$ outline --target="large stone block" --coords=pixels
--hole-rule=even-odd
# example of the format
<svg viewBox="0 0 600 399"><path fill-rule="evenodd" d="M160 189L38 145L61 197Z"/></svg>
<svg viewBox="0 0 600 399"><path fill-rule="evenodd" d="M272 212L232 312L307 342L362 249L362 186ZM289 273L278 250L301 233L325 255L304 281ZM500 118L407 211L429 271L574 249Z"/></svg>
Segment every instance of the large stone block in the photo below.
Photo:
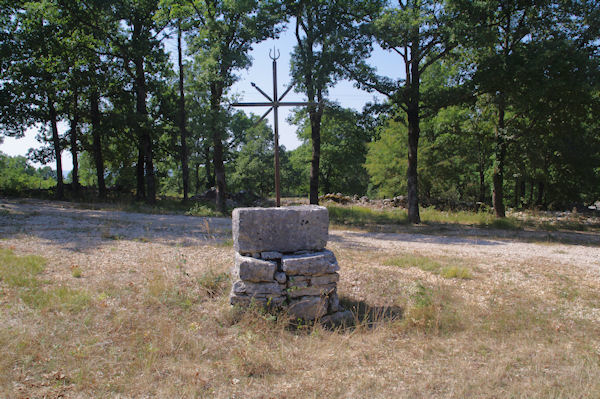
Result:
<svg viewBox="0 0 600 399"><path fill-rule="evenodd" d="M234 273L242 280L254 282L272 282L274 279L274 275L277 268L277 262L266 261L249 257L243 256L236 252L235 257L235 264Z"/></svg>
<svg viewBox="0 0 600 399"><path fill-rule="evenodd" d="M237 295L243 295L254 296L258 297L281 296L283 292L282 288L277 282L267 283L256 283L245 281L237 281L233 283L232 292Z"/></svg>
<svg viewBox="0 0 600 399"><path fill-rule="evenodd" d="M287 295L291 298L295 298L303 296L317 296L328 295L333 292L336 288L336 284L332 284L328 285L314 286L303 287L293 286L287 289Z"/></svg>
<svg viewBox="0 0 600 399"><path fill-rule="evenodd" d="M299 300L292 302L288 310L290 315L294 318L308 320L313 320L321 317L326 314L327 310L327 303L326 298L316 297L305 297Z"/></svg>
<svg viewBox="0 0 600 399"><path fill-rule="evenodd" d="M311 278L311 285L315 286L332 284L333 283L337 283L339 280L339 274L337 273L331 273L333 274L328 274L320 276L315 276Z"/></svg>
<svg viewBox="0 0 600 399"><path fill-rule="evenodd" d="M311 205L307 206L298 206L275 208L235 208L232 215L232 229L235 251L243 253L249 253L269 251L284 252L294 252L302 250L320 250L326 247L328 236L328 212L325 207Z"/></svg>
<svg viewBox="0 0 600 399"><path fill-rule="evenodd" d="M284 256L282 259L282 268L285 273L289 275L307 275L314 276L334 273L340 269L335 258L335 255L330 251L326 250L321 252L302 255L294 255Z"/></svg>

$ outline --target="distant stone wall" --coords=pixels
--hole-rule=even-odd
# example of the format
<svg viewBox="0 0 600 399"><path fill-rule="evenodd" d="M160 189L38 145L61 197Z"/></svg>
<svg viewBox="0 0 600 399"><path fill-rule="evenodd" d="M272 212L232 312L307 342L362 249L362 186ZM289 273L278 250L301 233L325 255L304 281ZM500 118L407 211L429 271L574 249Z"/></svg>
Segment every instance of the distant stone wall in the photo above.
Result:
<svg viewBox="0 0 600 399"><path fill-rule="evenodd" d="M339 304L337 288L339 266L333 252L325 249L328 238L328 210L324 207L311 205L279 208L235 208L232 217L232 228L235 253L234 277L230 300L232 305L248 306L253 302L260 305L287 309L291 317L296 319L313 320L318 319L325 323L337 324L352 317L351 313L342 309Z"/></svg>

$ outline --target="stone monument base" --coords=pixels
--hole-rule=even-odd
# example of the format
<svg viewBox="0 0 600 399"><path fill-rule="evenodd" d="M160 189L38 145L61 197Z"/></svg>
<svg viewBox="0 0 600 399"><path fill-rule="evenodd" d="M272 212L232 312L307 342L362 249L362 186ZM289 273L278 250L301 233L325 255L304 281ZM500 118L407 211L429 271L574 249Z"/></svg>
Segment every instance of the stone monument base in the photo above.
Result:
<svg viewBox="0 0 600 399"><path fill-rule="evenodd" d="M230 299L231 305L248 306L252 304L286 310L292 319L309 320L318 320L327 325L337 325L351 322L352 313L343 309L339 303L337 288L339 266L333 252L325 249L328 237L328 212L326 208L318 206L298 206L281 208L238 208L233 211L232 225L235 254L235 261L232 273L234 278Z"/></svg>

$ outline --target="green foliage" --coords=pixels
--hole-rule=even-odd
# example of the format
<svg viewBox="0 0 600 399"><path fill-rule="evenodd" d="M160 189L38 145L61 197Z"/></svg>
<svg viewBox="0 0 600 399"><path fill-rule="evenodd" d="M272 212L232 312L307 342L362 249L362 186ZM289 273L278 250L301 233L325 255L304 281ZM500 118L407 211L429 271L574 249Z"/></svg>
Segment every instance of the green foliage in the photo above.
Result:
<svg viewBox="0 0 600 399"><path fill-rule="evenodd" d="M239 151L236 155L235 164L230 176L230 185L238 190L242 190L256 193L262 196L267 196L274 191L274 144L273 133L270 127L264 122L254 127L253 126L258 117L247 118L242 112L237 117L246 119L246 127L243 138L243 142ZM285 148L280 147L280 153L282 156L280 160L280 164L286 164Z"/></svg>
<svg viewBox="0 0 600 399"><path fill-rule="evenodd" d="M361 195L365 193L368 185L368 175L364 165L367 152L367 144L371 139L371 126L373 122L369 115L362 115L350 109L343 108L335 105L331 105L325 108L322 119L320 134L321 146L319 176L320 192L324 194L331 193L357 194ZM292 122L299 126L298 136L304 143L295 150L290 158L293 166L296 170L300 169L299 174L303 176L308 176L310 172L311 150L311 135L310 120L305 110L300 110L293 116ZM308 192L308 178L303 183L304 192Z"/></svg>
<svg viewBox="0 0 600 399"><path fill-rule="evenodd" d="M438 287L431 288L418 281L410 297L410 301L406 310L402 325L406 330L415 329L427 333L442 334L457 330L461 328L461 321L458 315L451 309L452 298L449 298L446 292Z"/></svg>
<svg viewBox="0 0 600 399"><path fill-rule="evenodd" d="M0 152L0 191L4 193L17 194L25 190L38 189L46 189L52 187L56 184L55 173L48 167L41 169L37 169L32 166L25 157L19 156L14 157L8 156Z"/></svg>
<svg viewBox="0 0 600 399"><path fill-rule="evenodd" d="M229 88L238 78L236 73L250 65L249 51L254 44L279 34L286 18L296 23L298 42L291 55L295 87L316 104L294 118L303 145L291 151L280 150L282 193L299 196L309 193L312 130L320 135L319 191L386 197L408 194L408 170L418 183L421 202L446 209L459 205L464 210L476 202L491 203L494 182L505 194L502 202L515 207L570 209L576 204L596 202L600 196L599 72L598 15L592 2L567 3L562 1L504 2L428 1L402 3L402 7L377 0L352 0L311 2L162 0L110 2L37 1L3 3L0 15L0 136L20 136L26 128L36 126L44 146L29 155L43 162L58 161L57 152L70 149L79 155L79 181L85 186L98 186L95 154L104 159L101 171L112 195L122 200L139 190L142 198L155 172L157 193L177 198L182 189L176 78L161 40L181 25L190 58L184 62L187 127L189 131L191 186L200 192L215 185L216 178L231 191L246 190L267 196L273 193L273 145L270 129L264 124L252 128L256 118L225 109ZM49 189L57 183L50 169L34 170L23 157L0 156L0 193L24 194L25 190ZM370 117L327 103L327 90L342 77L352 79L359 87L385 95L387 102L373 106L383 124L376 128ZM484 212L445 214L426 208L423 220L440 223L464 223L503 228L522 228L515 220L499 220ZM339 217L339 223L404 223L403 213L373 214L360 210ZM375 43L394 54L395 75L380 76L368 57ZM419 161L417 168L408 168L409 147ZM54 138L53 122L70 128ZM211 215L211 209L200 207L189 212L200 215ZM92 116L92 98L99 99L97 119ZM141 176L137 165L146 166Z"/></svg>
<svg viewBox="0 0 600 399"><path fill-rule="evenodd" d="M384 197L391 198L397 195L405 195L407 187L406 182L407 160L407 138L406 127L399 122L388 120L385 125L379 128L378 139L368 144L368 152L366 156L365 166L369 174L370 180L370 194L380 198Z"/></svg>

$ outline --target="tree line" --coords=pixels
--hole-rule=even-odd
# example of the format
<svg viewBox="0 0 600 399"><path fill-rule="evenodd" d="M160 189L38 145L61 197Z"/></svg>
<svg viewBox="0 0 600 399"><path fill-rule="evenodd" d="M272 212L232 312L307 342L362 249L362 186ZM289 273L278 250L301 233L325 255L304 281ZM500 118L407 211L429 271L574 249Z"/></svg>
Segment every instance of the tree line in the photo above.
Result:
<svg viewBox="0 0 600 399"><path fill-rule="evenodd" d="M154 204L158 193L182 193L184 198L207 187L216 187L216 209L225 211L227 190L250 190L266 196L273 191L273 137L268 125L229 107L229 89L251 62L249 52L256 43L279 36L284 29L293 30L297 42L291 53L291 72L296 90L306 96L311 105L292 116L303 144L290 152L282 148L282 186L286 194L309 195L310 203L318 203L319 194L330 192L377 196L406 195L409 221L419 223L419 204L437 201L475 201L491 204L497 216L504 217L506 206L564 207L571 203L597 200L600 196L599 72L600 8L597 1L549 0L470 1L462 0L428 1L337 0L287 1L261 0L224 1L212 0L57 0L25 1L0 1L0 89L0 135L20 137L31 126L37 126L43 147L28 154L31 159L56 163L56 196L65 196L60 152L72 152L71 189L77 194L82 184L96 186L99 198L107 198L107 186L134 191L136 198ZM365 106L362 113L343 108L328 98L328 92L340 79L348 79L364 90L380 93L386 100ZM394 76L382 76L369 60L375 46L398 56ZM168 40L177 40L177 65L172 64L164 43ZM60 123L69 127L60 135Z"/></svg>

